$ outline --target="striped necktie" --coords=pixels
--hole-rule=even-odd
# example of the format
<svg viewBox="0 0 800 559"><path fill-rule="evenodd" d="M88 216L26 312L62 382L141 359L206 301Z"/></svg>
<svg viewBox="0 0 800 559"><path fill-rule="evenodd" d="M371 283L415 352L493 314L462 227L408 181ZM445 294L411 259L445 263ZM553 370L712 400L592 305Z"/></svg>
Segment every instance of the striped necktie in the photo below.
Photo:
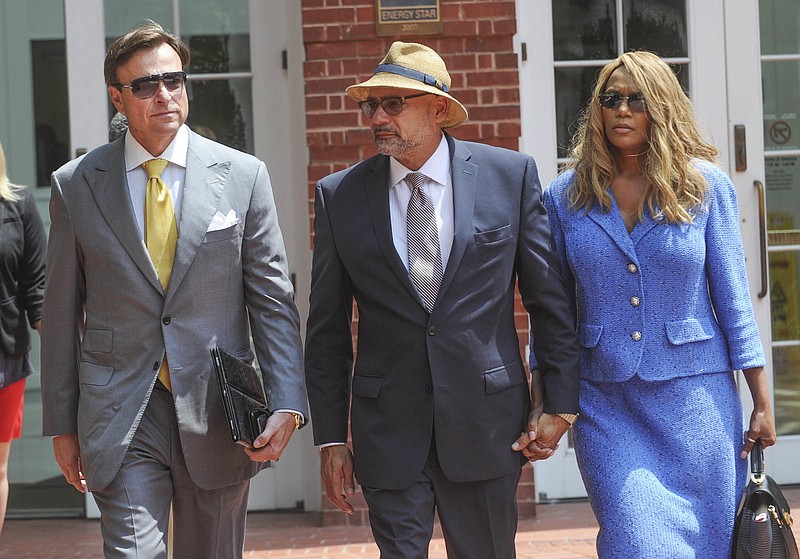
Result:
<svg viewBox="0 0 800 559"><path fill-rule="evenodd" d="M406 175L406 181L410 186L412 193L407 209L407 238L409 274L428 311L432 310L436 300L443 276L440 244L434 209L430 200L422 189L427 177L423 174L414 172Z"/></svg>

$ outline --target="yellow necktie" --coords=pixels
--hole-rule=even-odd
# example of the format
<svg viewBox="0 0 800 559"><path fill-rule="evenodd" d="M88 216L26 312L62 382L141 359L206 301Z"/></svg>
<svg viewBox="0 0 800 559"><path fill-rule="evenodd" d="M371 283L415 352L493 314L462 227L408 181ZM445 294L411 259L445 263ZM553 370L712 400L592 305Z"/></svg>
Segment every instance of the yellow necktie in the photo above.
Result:
<svg viewBox="0 0 800 559"><path fill-rule="evenodd" d="M161 178L161 174L168 164L167 160L156 158L142 164L148 175L145 205L145 242L160 281L165 291L168 287L172 269L178 232L173 203L169 190ZM170 391L169 367L165 356L158 374L159 379Z"/></svg>

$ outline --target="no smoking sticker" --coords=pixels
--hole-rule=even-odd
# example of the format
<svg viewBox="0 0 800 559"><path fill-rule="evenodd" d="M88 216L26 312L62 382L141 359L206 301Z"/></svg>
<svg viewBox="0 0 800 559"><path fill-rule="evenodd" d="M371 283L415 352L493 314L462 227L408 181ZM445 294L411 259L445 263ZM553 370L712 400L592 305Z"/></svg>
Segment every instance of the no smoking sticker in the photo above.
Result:
<svg viewBox="0 0 800 559"><path fill-rule="evenodd" d="M769 127L769 136L771 141L775 144L780 145L785 144L791 139L791 127L786 121L776 121Z"/></svg>

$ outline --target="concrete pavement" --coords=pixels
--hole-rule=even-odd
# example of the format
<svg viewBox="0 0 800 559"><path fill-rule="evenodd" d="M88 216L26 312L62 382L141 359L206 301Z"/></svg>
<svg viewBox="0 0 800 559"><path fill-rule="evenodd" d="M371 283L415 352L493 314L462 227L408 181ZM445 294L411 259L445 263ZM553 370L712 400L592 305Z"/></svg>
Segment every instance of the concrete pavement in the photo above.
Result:
<svg viewBox="0 0 800 559"><path fill-rule="evenodd" d="M321 527L319 513L281 512L249 513L244 557L248 559L367 559L376 559L380 556L367 526L343 526ZM517 538L517 558L522 559L577 559L596 558L595 545L597 526L587 501L551 504L542 504L537 507L537 517L520 520ZM0 537L0 559L103 559L98 520L60 519L42 520L7 520L3 533ZM446 554L438 527L430 549L430 559L446 559ZM800 518L800 486L784 488L795 516ZM794 526L795 535L800 541L800 519Z"/></svg>
<svg viewBox="0 0 800 559"><path fill-rule="evenodd" d="M321 514L293 512L265 512L248 514L244 557L248 559L328 559L379 558L379 553L368 526L342 526L320 527ZM103 559L99 524L97 520L73 519L7 520L0 541L0 559ZM518 559L575 559L596 558L594 547L597 525L586 502L539 505L537 518L520 520L517 540ZM438 526L430 548L430 559L446 559L444 544Z"/></svg>

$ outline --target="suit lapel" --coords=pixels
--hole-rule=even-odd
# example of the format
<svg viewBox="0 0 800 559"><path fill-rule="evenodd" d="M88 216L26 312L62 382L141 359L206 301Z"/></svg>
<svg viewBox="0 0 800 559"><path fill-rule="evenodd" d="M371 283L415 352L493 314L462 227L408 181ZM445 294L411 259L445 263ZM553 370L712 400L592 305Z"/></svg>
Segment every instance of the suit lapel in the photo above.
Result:
<svg viewBox="0 0 800 559"><path fill-rule="evenodd" d="M631 240L636 246L639 242L652 228L661 223L662 219L654 219L649 211L645 210L644 215L642 219L630 234Z"/></svg>
<svg viewBox="0 0 800 559"><path fill-rule="evenodd" d="M231 161L217 161L207 147L207 142L191 131L190 136L182 198L181 219L178 228L179 232L171 279L167 294L168 297L178 289L194 258L216 211L229 174Z"/></svg>
<svg viewBox="0 0 800 559"><path fill-rule="evenodd" d="M471 157L471 153L465 145L454 140L448 134L447 138L452 155L451 162L452 193L454 208L454 238L441 286L439 292L439 298L441 298L451 283L459 266L467 247L473 236L473 221L476 191L476 182L478 166L468 161Z"/></svg>
<svg viewBox="0 0 800 559"><path fill-rule="evenodd" d="M378 156L373 166L373 173L365 179L366 195L374 232L378 245L383 253L388 264L409 292L423 305L403 263L395 247L392 234L391 219L389 209L389 158L385 156Z"/></svg>
<svg viewBox="0 0 800 559"><path fill-rule="evenodd" d="M624 222L617 207L616 202L612 195L611 200L612 207L608 212L604 212L598 204L594 204L588 213L588 217L602 228L609 236L616 245L633 261L637 261L635 249L633 241L625 226Z"/></svg>
<svg viewBox="0 0 800 559"><path fill-rule="evenodd" d="M99 209L109 227L117 238L125 251L147 279L161 292L162 287L149 255L141 233L136 223L128 189L124 155L124 142L117 142L108 146L108 156L100 159L94 169L84 171L84 177Z"/></svg>

